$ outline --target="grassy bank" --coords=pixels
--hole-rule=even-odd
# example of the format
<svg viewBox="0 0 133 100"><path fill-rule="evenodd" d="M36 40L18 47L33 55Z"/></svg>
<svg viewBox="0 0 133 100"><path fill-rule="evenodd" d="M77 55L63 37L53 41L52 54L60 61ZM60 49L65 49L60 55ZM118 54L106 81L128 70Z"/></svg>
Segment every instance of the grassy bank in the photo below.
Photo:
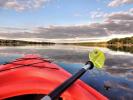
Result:
<svg viewBox="0 0 133 100"><path fill-rule="evenodd" d="M93 46L106 47L107 45L107 43L105 42L83 42L79 43L62 43L65 45L73 45L86 46Z"/></svg>
<svg viewBox="0 0 133 100"><path fill-rule="evenodd" d="M133 37L127 37L125 38L115 38L106 42L88 42L74 43L62 43L66 45L72 44L73 45L87 46L93 46L106 47L111 47L109 46L118 47L129 47L133 46Z"/></svg>

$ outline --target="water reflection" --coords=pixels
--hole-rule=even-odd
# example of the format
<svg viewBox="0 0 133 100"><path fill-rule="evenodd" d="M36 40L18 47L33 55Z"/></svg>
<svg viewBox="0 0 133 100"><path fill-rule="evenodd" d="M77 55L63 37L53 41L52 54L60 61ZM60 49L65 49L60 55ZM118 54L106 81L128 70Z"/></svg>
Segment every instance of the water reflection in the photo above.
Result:
<svg viewBox="0 0 133 100"><path fill-rule="evenodd" d="M109 49L116 51L120 51L133 53L133 46L115 46L111 45L113 46L108 46Z"/></svg>
<svg viewBox="0 0 133 100"><path fill-rule="evenodd" d="M125 52L117 51L113 51L107 48L98 48L105 52L106 58L105 66L104 70L98 71L100 70L95 69L91 70L92 71L86 73L81 79L91 86L99 91L108 97L113 100L122 99L122 100L125 99L132 100L133 98L133 63L132 58L133 60L133 54ZM0 47L0 64L5 63L14 59L25 55L26 54L38 54L45 58L52 60L68 71L73 74L81 68L88 59L88 53L93 49L99 47L86 47L82 46L58 45L53 45L49 46L32 46L12 47Z"/></svg>

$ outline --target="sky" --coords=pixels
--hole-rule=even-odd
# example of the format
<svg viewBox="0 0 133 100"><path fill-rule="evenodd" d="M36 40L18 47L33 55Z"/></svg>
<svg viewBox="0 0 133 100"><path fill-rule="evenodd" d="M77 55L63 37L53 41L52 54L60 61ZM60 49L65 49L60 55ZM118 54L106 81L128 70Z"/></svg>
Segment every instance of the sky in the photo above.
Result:
<svg viewBox="0 0 133 100"><path fill-rule="evenodd" d="M15 39L19 40L40 41L61 42L72 42L105 41L109 40L113 38L120 37L118 38L133 36L133 0L0 0L0 38L3 39Z"/></svg>

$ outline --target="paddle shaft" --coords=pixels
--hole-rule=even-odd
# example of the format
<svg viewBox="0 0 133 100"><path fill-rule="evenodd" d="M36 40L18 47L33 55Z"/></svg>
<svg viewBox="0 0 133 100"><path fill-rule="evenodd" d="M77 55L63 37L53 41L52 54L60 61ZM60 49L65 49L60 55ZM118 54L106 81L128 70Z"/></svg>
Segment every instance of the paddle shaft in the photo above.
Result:
<svg viewBox="0 0 133 100"><path fill-rule="evenodd" d="M92 69L93 67L93 63L91 61L87 61L89 62L81 69L75 74L68 79L59 86L46 96L41 99L42 100L57 100L55 99L59 98L60 95L69 87L78 79L89 69Z"/></svg>

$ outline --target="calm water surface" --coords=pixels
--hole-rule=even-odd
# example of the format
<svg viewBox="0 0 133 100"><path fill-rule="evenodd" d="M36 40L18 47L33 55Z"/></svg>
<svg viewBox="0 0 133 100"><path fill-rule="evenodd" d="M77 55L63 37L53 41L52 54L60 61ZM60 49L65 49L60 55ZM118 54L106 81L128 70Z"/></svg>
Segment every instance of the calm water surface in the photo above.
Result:
<svg viewBox="0 0 133 100"><path fill-rule="evenodd" d="M133 100L133 55L132 53L116 51L113 51L109 49L105 48L98 48L104 51L106 56L105 68L102 70L93 69L93 70L86 72L81 78L82 80L112 100ZM50 46L35 46L15 47L0 47L0 64L4 64L5 63L13 60L16 58L22 57L23 56L27 54L38 54L45 58L49 59L53 61L62 67L66 70L73 74L79 70L84 64L88 59L88 53L93 49L97 47L90 47L76 46L56 45L52 45Z"/></svg>

